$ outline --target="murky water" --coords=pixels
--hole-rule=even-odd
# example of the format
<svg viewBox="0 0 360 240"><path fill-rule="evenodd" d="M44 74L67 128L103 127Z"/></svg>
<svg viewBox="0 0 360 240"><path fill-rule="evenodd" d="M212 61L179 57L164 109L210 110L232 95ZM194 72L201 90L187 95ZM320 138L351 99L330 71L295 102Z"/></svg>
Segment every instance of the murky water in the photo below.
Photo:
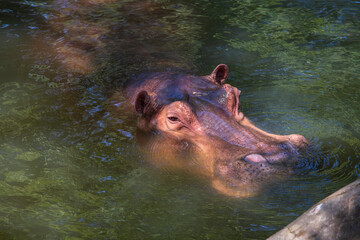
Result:
<svg viewBox="0 0 360 240"><path fill-rule="evenodd" d="M49 1L11 0L0 3L0 234L0 239L248 239L264 239L283 227L319 200L359 177L360 129L360 1L346 1L158 1L60 0ZM231 72L229 82L243 91L241 98L244 113L260 127L267 131L279 134L300 133L310 140L313 150L300 167L304 172L278 184L255 197L246 199L231 198L219 194L202 179L185 172L162 171L147 163L135 141L136 119L122 108L125 100L117 90L124 82L145 71L179 71L201 75L208 74L219 62L228 64Z"/></svg>

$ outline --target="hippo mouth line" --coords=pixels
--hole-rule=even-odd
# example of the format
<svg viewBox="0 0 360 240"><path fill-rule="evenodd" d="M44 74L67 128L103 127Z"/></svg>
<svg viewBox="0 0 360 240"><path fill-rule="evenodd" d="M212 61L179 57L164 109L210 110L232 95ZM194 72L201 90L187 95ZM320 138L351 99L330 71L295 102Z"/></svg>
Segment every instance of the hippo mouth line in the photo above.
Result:
<svg viewBox="0 0 360 240"><path fill-rule="evenodd" d="M295 155L290 153L290 154L282 152L278 152L278 153L267 155L268 154L263 155L260 153L253 153L243 156L241 159L246 162L251 164L260 166L264 165L267 166L271 165L282 166L292 166L298 159L298 153Z"/></svg>
<svg viewBox="0 0 360 240"><path fill-rule="evenodd" d="M266 154L256 153L251 153L241 158L247 162L253 164L272 164L285 163L284 160L288 159L292 159L293 157L298 156L299 152L292 144L288 143L282 143L280 146L282 150L279 151Z"/></svg>
<svg viewBox="0 0 360 240"><path fill-rule="evenodd" d="M254 164L265 164L272 165L277 164L275 165L282 164L286 164L286 159L292 159L293 155L284 153L285 152L278 152L280 153L269 155L264 155L266 156L257 153L253 153L245 156L243 159L244 160L249 163Z"/></svg>

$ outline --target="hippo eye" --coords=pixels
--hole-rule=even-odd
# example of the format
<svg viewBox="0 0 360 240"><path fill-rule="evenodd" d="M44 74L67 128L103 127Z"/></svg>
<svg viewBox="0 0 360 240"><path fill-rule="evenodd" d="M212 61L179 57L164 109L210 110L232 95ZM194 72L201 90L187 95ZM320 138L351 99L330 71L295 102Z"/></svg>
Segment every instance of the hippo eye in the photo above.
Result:
<svg viewBox="0 0 360 240"><path fill-rule="evenodd" d="M178 121L180 120L176 117L175 117L171 116L173 117L169 117L167 118L171 121Z"/></svg>

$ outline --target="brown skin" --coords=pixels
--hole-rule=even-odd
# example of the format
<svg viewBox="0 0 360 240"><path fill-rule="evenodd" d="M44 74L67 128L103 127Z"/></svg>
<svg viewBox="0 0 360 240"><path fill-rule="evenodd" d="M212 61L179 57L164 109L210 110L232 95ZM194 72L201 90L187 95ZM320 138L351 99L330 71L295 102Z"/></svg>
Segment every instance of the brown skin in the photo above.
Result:
<svg viewBox="0 0 360 240"><path fill-rule="evenodd" d="M247 197L255 195L261 188L275 180L283 178L291 173L291 166L294 162L293 160L300 150L306 147L308 143L304 137L296 134L288 135L277 135L268 133L258 128L248 120L240 110L240 104L239 100L240 90L225 83L229 71L227 65L219 64L210 75L200 77L182 74L168 73L153 74L126 88L125 92L137 112L141 115L138 124L140 132L139 140L144 143L151 160L155 165L164 168L172 168L181 169L209 177L214 188L226 195L240 197Z"/></svg>

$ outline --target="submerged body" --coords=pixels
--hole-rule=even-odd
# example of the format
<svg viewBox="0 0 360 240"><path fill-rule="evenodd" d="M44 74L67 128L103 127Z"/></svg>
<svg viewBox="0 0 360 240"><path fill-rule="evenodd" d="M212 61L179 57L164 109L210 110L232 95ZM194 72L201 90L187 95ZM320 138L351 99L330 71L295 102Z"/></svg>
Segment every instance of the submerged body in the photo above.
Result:
<svg viewBox="0 0 360 240"><path fill-rule="evenodd" d="M172 168L179 168L204 175L209 177L214 188L226 195L243 197L255 195L264 185L289 174L298 151L306 147L307 141L303 136L295 134L289 135L277 135L268 133L258 128L247 119L241 111L241 106L239 100L240 90L230 85L225 83L228 73L228 67L220 63L209 76L196 76L173 73L160 73L150 75L125 88L125 93L136 111L141 115L138 122L139 135L138 139L142 142L153 163L159 167Z"/></svg>

